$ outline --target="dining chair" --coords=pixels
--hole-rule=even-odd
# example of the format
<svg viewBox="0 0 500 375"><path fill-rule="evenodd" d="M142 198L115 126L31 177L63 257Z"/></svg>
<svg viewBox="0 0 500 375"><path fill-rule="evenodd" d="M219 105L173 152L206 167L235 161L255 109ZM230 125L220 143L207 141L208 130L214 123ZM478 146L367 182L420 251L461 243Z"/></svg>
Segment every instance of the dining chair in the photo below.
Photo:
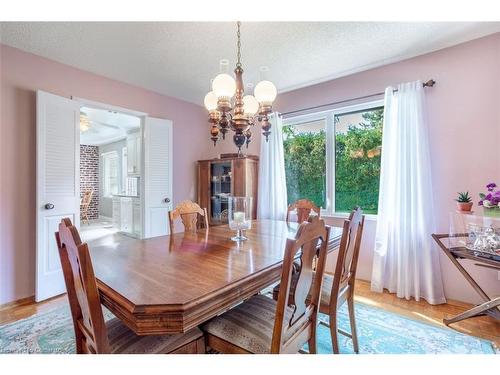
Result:
<svg viewBox="0 0 500 375"><path fill-rule="evenodd" d="M113 318L105 322L101 306L99 293L87 244L81 241L77 228L73 226L70 219L64 217L59 225L59 231L55 233L58 248L68 295L71 313L73 321L76 341L76 353L81 354L98 354L102 353L123 354L134 354L179 353L192 352L205 353L203 334L197 327L183 334L164 335L138 336L118 319Z"/></svg>
<svg viewBox="0 0 500 375"><path fill-rule="evenodd" d="M356 326L354 300L355 282L357 267L364 224L364 216L361 209L358 207L351 212L348 219L344 221L343 228L343 232L340 243L334 276L328 274L324 274L323 279L320 306L320 312L329 315L329 324L322 322L319 323L329 327L332 340L333 352L339 354L338 332L352 339L354 352L359 354L359 347ZM351 333L346 332L338 328L337 312L346 301L347 303Z"/></svg>
<svg viewBox="0 0 500 375"><path fill-rule="evenodd" d="M86 224L89 224L89 220L88 213L90 205L93 195L93 190L86 190L83 194L80 203L80 210L82 219L88 223Z"/></svg>
<svg viewBox="0 0 500 375"><path fill-rule="evenodd" d="M340 243L334 276L324 273L322 280L322 284L319 311L329 316L329 324L320 320L320 324L328 326L330 330L332 342L333 352L339 354L338 332L352 339L354 352L359 354L359 348L356 327L354 307L354 296L355 280L361 242L364 225L364 217L361 210L358 206L350 213L349 218L344 221L343 227L343 231ZM347 301L351 333L338 329L337 322L337 315L338 309ZM277 285L273 290L273 298L277 299L280 292L281 286ZM292 276L292 285L297 282L296 275ZM289 298L292 304L295 296L293 294Z"/></svg>
<svg viewBox="0 0 500 375"><path fill-rule="evenodd" d="M297 353L307 342L310 353L316 353L316 332L321 283L325 265L330 228L325 226L325 222L317 217L310 219L300 225L295 238L288 238L286 244L280 283L285 286L276 301L264 295L253 296L239 305L206 323L202 328L206 336L206 344L215 351L223 353L253 353L258 354L273 353ZM293 287L295 298L294 306L289 306L293 261L298 255L302 260L302 266L297 275L297 281ZM317 253L319 258L316 273L312 270L313 260Z"/></svg>
<svg viewBox="0 0 500 375"><path fill-rule="evenodd" d="M198 228L198 215L202 216L204 220L203 223L204 227L208 229L209 226L208 221L208 217L206 208L202 208L196 203L189 200L185 200L180 202L175 209L169 212L169 221L170 233L174 233L174 223L177 218L180 217L186 231L196 231Z"/></svg>
<svg viewBox="0 0 500 375"><path fill-rule="evenodd" d="M304 221L307 221L312 211L316 213L319 218L320 216L320 208L311 201L307 199L300 199L295 202L287 206L286 222L290 222L290 213L295 211L297 218L297 222L300 223Z"/></svg>

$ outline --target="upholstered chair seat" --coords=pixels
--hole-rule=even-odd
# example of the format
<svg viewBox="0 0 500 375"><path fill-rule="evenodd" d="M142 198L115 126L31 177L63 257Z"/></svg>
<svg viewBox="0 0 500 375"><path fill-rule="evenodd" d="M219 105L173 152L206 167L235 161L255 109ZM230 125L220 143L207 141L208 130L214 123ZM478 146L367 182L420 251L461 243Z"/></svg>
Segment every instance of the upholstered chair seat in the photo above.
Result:
<svg viewBox="0 0 500 375"><path fill-rule="evenodd" d="M196 344L197 340L203 339L203 333L199 328L195 328L183 334L167 335L156 335L138 336L126 326L118 318L113 318L106 323L111 354L163 354L174 353L192 343ZM204 351L204 344L200 343L200 351Z"/></svg>
<svg viewBox="0 0 500 375"><path fill-rule="evenodd" d="M268 354L270 353L277 303L272 299L263 295L258 295L252 297L245 302L239 305L225 313L213 319L202 327L203 331L224 341L242 349L241 353ZM293 313L292 308L288 307L285 310L285 321L288 321Z"/></svg>

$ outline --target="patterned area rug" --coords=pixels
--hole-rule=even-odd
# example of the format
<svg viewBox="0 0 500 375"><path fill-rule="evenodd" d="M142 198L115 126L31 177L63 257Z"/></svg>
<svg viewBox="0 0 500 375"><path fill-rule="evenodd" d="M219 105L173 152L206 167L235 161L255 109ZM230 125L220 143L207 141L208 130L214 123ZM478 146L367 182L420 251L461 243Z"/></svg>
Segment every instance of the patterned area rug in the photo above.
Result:
<svg viewBox="0 0 500 375"><path fill-rule="evenodd" d="M491 342L471 336L456 332L448 328L431 325L363 304L357 303L356 312L358 335L360 346L360 353L369 354L494 354L496 351ZM75 353L75 348L73 327L69 307L59 307L51 311L37 315L9 324L0 326L0 353ZM318 333L318 352L328 354L332 352L329 328L319 324ZM350 332L347 310L344 306L339 313L339 328ZM353 353L351 340L339 334L341 353L348 354ZM320 320L329 321L327 316L321 315ZM105 310L105 315L108 319L113 315Z"/></svg>

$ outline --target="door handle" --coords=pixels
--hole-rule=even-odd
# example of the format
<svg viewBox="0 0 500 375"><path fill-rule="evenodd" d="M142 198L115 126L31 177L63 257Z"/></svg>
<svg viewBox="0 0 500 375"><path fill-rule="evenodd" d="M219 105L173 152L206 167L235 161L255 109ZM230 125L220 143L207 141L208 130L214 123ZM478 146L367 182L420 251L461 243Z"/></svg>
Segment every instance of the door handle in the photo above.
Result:
<svg viewBox="0 0 500 375"><path fill-rule="evenodd" d="M49 210L54 209L54 204L50 203L48 203L44 205L45 209Z"/></svg>
<svg viewBox="0 0 500 375"><path fill-rule="evenodd" d="M164 199L164 203L170 203L170 197L169 199L168 197Z"/></svg>

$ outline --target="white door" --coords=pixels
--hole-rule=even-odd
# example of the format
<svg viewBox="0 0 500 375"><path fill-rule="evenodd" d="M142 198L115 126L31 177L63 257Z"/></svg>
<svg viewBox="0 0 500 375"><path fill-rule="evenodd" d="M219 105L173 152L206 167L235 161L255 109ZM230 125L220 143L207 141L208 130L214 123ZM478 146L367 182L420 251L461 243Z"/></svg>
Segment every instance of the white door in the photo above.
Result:
<svg viewBox="0 0 500 375"><path fill-rule="evenodd" d="M58 252L55 240L55 233L62 218L69 217L74 224L79 227L80 216L79 211L79 123L80 107L77 102L38 90L37 95L37 202L37 214L36 273L36 289L35 298L37 302L65 292L66 290Z"/></svg>
<svg viewBox="0 0 500 375"><path fill-rule="evenodd" d="M168 235L168 211L172 209L172 168L173 164L172 155L172 122L168 120L146 117L143 128L144 132L144 172L144 237L147 238L164 235Z"/></svg>

